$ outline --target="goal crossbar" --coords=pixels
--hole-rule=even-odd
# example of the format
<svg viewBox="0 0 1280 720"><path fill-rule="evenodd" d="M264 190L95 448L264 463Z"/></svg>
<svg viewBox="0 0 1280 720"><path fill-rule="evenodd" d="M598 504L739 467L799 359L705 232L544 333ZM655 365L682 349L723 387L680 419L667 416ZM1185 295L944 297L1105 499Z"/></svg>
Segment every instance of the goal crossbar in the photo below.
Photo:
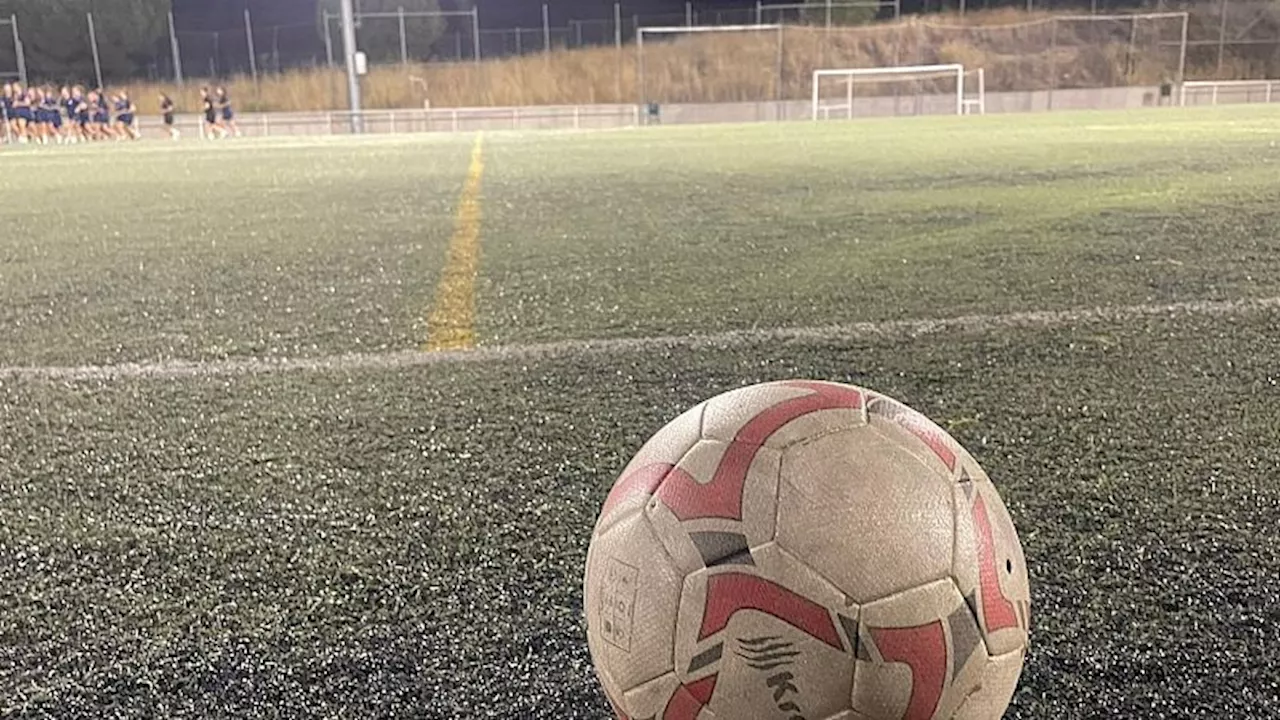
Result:
<svg viewBox="0 0 1280 720"><path fill-rule="evenodd" d="M637 39L646 34L704 33L719 32L775 31L782 30L784 26L780 24L742 24L738 25L701 25L679 26L644 26L637 28Z"/></svg>
<svg viewBox="0 0 1280 720"><path fill-rule="evenodd" d="M852 115L853 93L853 79L858 77L879 76L899 77L909 75L954 77L956 82L955 114L960 115L964 114L966 109L965 92L965 68L960 63L907 66L896 66L877 68L821 69L813 71L812 86L812 120L819 119L821 104L820 89L821 79L829 77L841 77L849 80L846 103L848 112Z"/></svg>

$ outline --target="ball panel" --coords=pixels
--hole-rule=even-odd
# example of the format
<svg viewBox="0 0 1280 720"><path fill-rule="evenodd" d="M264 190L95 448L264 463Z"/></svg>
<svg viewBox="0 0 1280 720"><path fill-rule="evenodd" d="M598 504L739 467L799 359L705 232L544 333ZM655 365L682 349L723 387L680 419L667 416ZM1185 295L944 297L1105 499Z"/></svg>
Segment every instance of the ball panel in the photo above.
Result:
<svg viewBox="0 0 1280 720"><path fill-rule="evenodd" d="M918 720L947 716L978 685L986 657L973 616L953 582L948 578L863 605L854 693L854 710L876 717L903 717Z"/></svg>
<svg viewBox="0 0 1280 720"><path fill-rule="evenodd" d="M620 696L622 691L671 671L674 645L672 623L678 612L682 577L668 560L660 542L643 514L635 513L620 518L608 529L594 537L584 580L587 630L593 657L614 685L608 689L613 698Z"/></svg>
<svg viewBox="0 0 1280 720"><path fill-rule="evenodd" d="M973 479L962 469L961 480L953 491L957 508L956 523L955 556L952 574L978 618L989 653L1000 656L1027 646L1029 638L1029 586L1025 557L1011 519L995 488L989 481Z"/></svg>
<svg viewBox="0 0 1280 720"><path fill-rule="evenodd" d="M815 381L783 381L757 385L728 392L709 401L703 424L703 437L727 442L737 442L749 446L785 447L795 441L841 428L866 424L864 391L853 386Z"/></svg>
<svg viewBox="0 0 1280 720"><path fill-rule="evenodd" d="M680 682L674 673L669 673L629 689L620 696L620 708L631 718L662 718L664 711L675 693L680 687Z"/></svg>
<svg viewBox="0 0 1280 720"><path fill-rule="evenodd" d="M620 514L643 507L663 478L700 439L700 429L705 402L684 412L655 433L640 449L619 475L605 501L596 525L596 532L608 527Z"/></svg>
<svg viewBox="0 0 1280 720"><path fill-rule="evenodd" d="M984 664L980 687L966 698L953 715L954 720L999 720L1003 715L1015 691L1025 658L1023 651L1019 651L994 657Z"/></svg>
<svg viewBox="0 0 1280 720"><path fill-rule="evenodd" d="M646 509L651 525L683 574L724 564L751 564L749 548L769 542L773 538L776 515L777 477L781 459L778 451L767 448L760 449L746 474L730 483L714 474L727 445L718 441L702 441L687 453L679 465L660 484ZM721 514L739 517L716 517Z"/></svg>
<svg viewBox="0 0 1280 720"><path fill-rule="evenodd" d="M887 396L873 394L868 403L867 414L870 425L890 437L897 439L930 466L935 468L945 477L950 477L957 465L960 450L957 442L945 431L921 413Z"/></svg>
<svg viewBox="0 0 1280 720"><path fill-rule="evenodd" d="M725 458L741 451L739 444L708 440L699 442L685 456L678 465L680 472L664 479L654 495L680 520L689 523L692 528L697 521L710 520L713 525L729 522L745 522L753 527L752 536L758 542L765 542L772 538L775 513L776 484L781 458L779 451L769 448L751 447L751 462L738 468L726 469Z"/></svg>
<svg viewBox="0 0 1280 720"><path fill-rule="evenodd" d="M797 590L758 573L759 567L736 570L717 569L699 572L686 579L677 637L677 671L687 683L714 676L722 691L713 695L708 707L720 717L823 717L849 707L853 678L853 656L847 633L856 631L856 619L841 615ZM794 566L786 572L806 588L824 584L803 568ZM791 562L774 551L764 564L771 568ZM828 586L822 591L826 598L835 598L841 610L844 604L840 594Z"/></svg>
<svg viewBox="0 0 1280 720"><path fill-rule="evenodd" d="M866 427L827 435L787 449L783 457L779 496L777 542L859 603L884 597L950 574L953 537L953 512L949 484L896 440ZM886 553L893 553L894 562L885 562Z"/></svg>

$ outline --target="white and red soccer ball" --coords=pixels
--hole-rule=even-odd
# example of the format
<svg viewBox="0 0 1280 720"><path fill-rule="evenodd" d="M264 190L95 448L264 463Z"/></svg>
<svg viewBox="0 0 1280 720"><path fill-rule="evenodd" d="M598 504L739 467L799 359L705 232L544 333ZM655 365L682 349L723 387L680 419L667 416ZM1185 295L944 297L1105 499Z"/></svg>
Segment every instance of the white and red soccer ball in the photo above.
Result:
<svg viewBox="0 0 1280 720"><path fill-rule="evenodd" d="M600 679L618 717L629 720L868 719L920 720L1000 718L1012 697L1028 647L1029 591L1025 560L1014 526L995 488L973 457L926 417L887 397L852 385L789 380L741 388L708 400L677 417L649 440L626 467L606 499L593 534L584 578L589 647Z"/></svg>

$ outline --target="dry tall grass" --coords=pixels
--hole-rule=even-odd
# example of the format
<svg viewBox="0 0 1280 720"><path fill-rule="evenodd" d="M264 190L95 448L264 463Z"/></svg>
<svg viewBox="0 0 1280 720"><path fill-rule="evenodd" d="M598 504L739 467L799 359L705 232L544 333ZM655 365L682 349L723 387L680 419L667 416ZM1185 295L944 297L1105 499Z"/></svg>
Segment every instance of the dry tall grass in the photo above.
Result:
<svg viewBox="0 0 1280 720"><path fill-rule="evenodd" d="M376 67L363 82L366 108L422 107L428 99L433 107L501 106L598 103L751 101L808 97L813 69L957 62L985 69L988 91L1107 86L1156 83L1176 77L1181 20L1074 20L1005 9L958 16L914 17L899 23L830 29L803 27L733 34L689 34L646 44L642 60L635 46L580 49L470 63ZM250 111L304 111L344 108L345 84L342 72L325 68L264 77L258 84L240 76L226 84L239 109ZM155 85L130 88L144 105L161 91L170 92L186 112L198 108L197 88L189 85L185 92ZM1225 69L1255 75L1260 69L1232 55ZM1188 77L1208 76L1207 59L1192 56Z"/></svg>

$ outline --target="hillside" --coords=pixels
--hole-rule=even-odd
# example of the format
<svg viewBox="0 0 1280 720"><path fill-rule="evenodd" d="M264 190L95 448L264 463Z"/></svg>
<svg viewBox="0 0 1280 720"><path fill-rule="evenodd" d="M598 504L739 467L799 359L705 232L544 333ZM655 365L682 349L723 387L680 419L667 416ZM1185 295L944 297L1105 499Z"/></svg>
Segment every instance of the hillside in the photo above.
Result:
<svg viewBox="0 0 1280 720"><path fill-rule="evenodd" d="M1183 20L1178 16L1127 18L1072 17L1001 10L956 16L936 15L912 17L897 23L827 29L801 26L739 33L694 33L648 42L640 53L635 45L566 50L473 63L377 67L364 81L366 108L435 107L498 106L595 103L752 101L808 97L813 69L959 62L985 71L988 91L1153 84L1178 78ZM241 77L228 84L243 110L293 111L343 108L346 101L342 72L325 68L265 77L256 85ZM1280 75L1277 48L1255 44L1225 47L1222 68L1217 64L1217 48L1193 44L1186 60L1187 77L1263 77ZM1210 14L1192 14L1191 34L1219 30ZM1249 27L1266 31L1280 20L1280 10L1263 11ZM134 87L135 95L149 101L161 87ZM195 87L190 86L181 101L188 110L196 106Z"/></svg>

